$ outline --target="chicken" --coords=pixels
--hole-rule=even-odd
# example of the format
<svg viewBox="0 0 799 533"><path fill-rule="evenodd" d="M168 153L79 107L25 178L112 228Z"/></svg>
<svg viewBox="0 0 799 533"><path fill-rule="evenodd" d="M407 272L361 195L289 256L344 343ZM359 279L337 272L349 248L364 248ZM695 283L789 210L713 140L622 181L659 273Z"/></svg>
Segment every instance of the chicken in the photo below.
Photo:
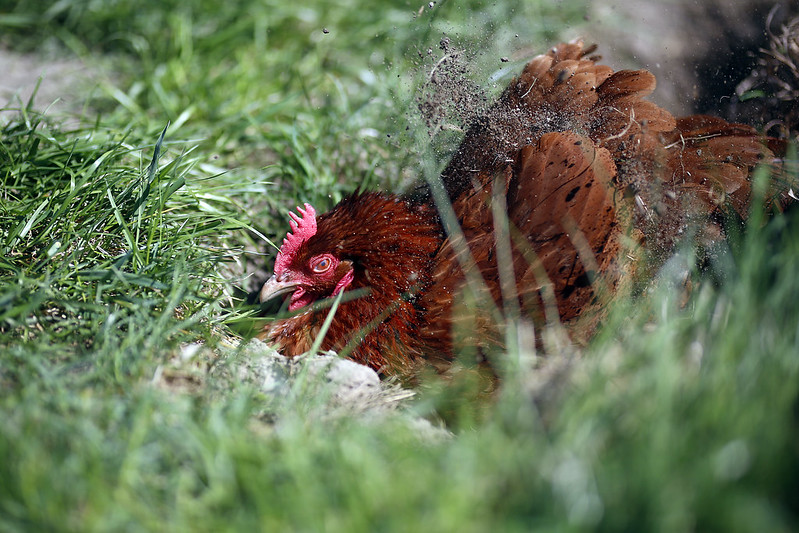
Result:
<svg viewBox="0 0 799 533"><path fill-rule="evenodd" d="M502 326L504 318L520 316L537 324L560 321L568 325L595 311L640 265L657 266L672 252L677 242L694 231L701 243L723 238L716 220L728 209L745 218L750 205L750 174L757 164L775 160L772 151L754 129L704 115L679 119L645 99L655 88L655 76L644 70L616 72L600 63L580 41L560 45L530 61L489 110L472 125L442 175L443 195L435 196L435 190L402 196L370 192L355 193L321 216L308 204L291 215L291 228L277 256L272 277L262 286L261 301L287 295L289 316L269 322L259 337L279 346L288 357L309 351L330 311L330 297L342 298L321 344L387 375L409 375L427 362L442 371L459 352L472 347L476 357L503 343ZM455 225L444 208L439 215L442 197L448 198Z"/></svg>

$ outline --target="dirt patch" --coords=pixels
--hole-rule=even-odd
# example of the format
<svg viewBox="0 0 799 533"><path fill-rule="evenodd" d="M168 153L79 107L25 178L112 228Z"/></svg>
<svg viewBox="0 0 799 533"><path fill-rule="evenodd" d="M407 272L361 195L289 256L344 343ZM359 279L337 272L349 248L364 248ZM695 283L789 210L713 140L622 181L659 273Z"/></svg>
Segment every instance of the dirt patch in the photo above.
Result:
<svg viewBox="0 0 799 533"><path fill-rule="evenodd" d="M20 53L0 49L0 72L4 73L0 79L0 108L12 110L28 103L35 90L34 108L38 110L48 110L48 114L78 115L96 85L97 71L79 60L66 58L46 58L34 54ZM7 111L0 115L0 120L7 120L11 111Z"/></svg>

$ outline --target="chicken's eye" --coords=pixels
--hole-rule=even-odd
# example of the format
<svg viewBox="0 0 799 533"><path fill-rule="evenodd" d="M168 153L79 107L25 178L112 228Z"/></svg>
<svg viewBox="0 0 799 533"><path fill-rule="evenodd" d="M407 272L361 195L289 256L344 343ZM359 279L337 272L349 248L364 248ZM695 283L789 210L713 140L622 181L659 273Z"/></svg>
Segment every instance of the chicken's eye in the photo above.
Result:
<svg viewBox="0 0 799 533"><path fill-rule="evenodd" d="M332 261L330 257L326 256L316 260L312 265L312 270L316 273L322 273L328 271L332 264Z"/></svg>

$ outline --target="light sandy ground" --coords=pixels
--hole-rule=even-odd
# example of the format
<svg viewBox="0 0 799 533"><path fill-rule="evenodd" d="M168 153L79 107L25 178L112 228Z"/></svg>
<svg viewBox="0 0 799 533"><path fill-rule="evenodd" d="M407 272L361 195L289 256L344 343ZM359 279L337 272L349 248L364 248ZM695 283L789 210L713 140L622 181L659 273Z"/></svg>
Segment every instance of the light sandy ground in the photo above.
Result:
<svg viewBox="0 0 799 533"><path fill-rule="evenodd" d="M48 109L48 114L75 114L79 113L92 87L96 87L96 74L93 69L77 59L47 59L31 54L22 54L0 49L0 108L19 108L20 102L26 105L41 78L35 101L35 108L39 110ZM6 118L0 115L0 120Z"/></svg>

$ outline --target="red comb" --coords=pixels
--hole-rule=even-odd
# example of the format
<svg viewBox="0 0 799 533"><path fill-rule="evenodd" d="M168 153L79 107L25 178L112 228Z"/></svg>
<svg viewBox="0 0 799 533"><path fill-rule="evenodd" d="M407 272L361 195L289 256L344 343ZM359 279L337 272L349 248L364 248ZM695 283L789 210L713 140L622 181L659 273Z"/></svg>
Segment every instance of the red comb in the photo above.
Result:
<svg viewBox="0 0 799 533"><path fill-rule="evenodd" d="M303 216L301 217L292 212L288 213L291 218L290 224L291 232L287 234L282 246L278 253L275 264L274 272L278 275L283 272L291 261L293 256L302 244L316 233L317 229L316 218L316 213L313 207L309 204L305 203L303 208L297 207L297 211Z"/></svg>

